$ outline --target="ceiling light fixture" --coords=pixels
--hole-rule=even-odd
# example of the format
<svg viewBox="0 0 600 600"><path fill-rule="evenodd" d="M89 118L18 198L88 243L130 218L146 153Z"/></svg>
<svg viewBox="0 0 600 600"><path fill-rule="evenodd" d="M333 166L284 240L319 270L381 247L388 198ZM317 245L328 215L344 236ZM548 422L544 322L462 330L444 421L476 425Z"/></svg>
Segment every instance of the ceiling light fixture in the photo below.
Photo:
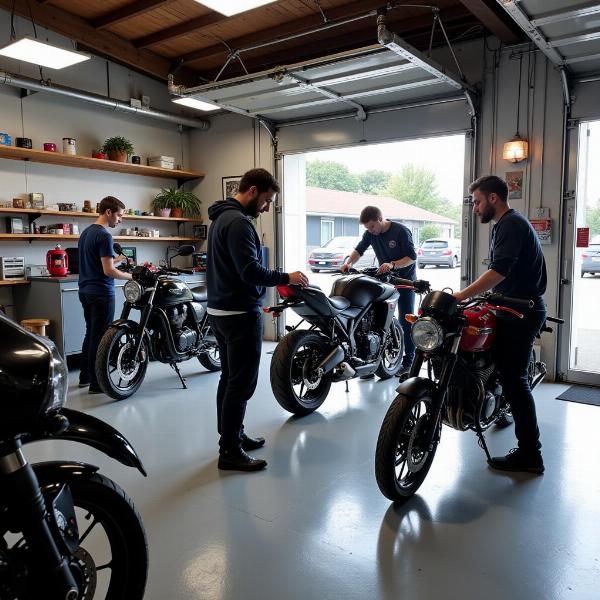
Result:
<svg viewBox="0 0 600 600"><path fill-rule="evenodd" d="M32 63L44 67L55 69L61 69L90 59L91 57L86 54L58 47L45 42L41 42L28 36L24 36L12 41L0 49L0 55L22 61Z"/></svg>
<svg viewBox="0 0 600 600"><path fill-rule="evenodd" d="M172 99L172 102L185 106L206 112L218 110L220 109L220 107L211 103L199 100L189 97L179 97L181 98Z"/></svg>
<svg viewBox="0 0 600 600"><path fill-rule="evenodd" d="M275 2L277 0L197 0L195 1L209 8L226 16L231 16L265 5Z"/></svg>
<svg viewBox="0 0 600 600"><path fill-rule="evenodd" d="M528 158L528 154L529 144L527 139L522 139L519 133L520 109L521 88L522 60L523 56L521 52L519 59L519 74L517 106L516 131L515 136L510 140L504 143L502 155L503 159L515 163L522 161Z"/></svg>

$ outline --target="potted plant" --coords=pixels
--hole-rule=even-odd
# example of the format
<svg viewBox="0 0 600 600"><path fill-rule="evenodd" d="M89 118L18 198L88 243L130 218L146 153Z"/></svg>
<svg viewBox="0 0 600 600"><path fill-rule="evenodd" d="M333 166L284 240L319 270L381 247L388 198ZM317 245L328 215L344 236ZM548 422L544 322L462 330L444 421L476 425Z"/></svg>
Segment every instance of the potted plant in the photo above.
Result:
<svg viewBox="0 0 600 600"><path fill-rule="evenodd" d="M201 206L201 200L193 193L182 189L168 188L163 188L154 199L153 204L153 208L162 216L183 217L181 216L195 217L200 214Z"/></svg>
<svg viewBox="0 0 600 600"><path fill-rule="evenodd" d="M132 155L134 151L134 148L131 141L121 136L117 136L106 139L101 150L108 155L109 160L121 162L127 162L128 156Z"/></svg>

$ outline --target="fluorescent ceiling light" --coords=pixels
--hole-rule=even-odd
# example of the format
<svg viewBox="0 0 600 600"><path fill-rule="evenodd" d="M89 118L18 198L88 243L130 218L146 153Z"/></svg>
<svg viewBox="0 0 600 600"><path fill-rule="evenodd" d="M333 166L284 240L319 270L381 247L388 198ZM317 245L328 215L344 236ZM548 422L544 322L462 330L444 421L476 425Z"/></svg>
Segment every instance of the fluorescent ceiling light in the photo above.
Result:
<svg viewBox="0 0 600 600"><path fill-rule="evenodd" d="M205 6L226 16L230 16L244 12L254 8L275 2L277 0L195 0Z"/></svg>
<svg viewBox="0 0 600 600"><path fill-rule="evenodd" d="M65 49L27 37L22 37L17 40L11 42L0 49L0 55L54 69L61 69L90 59L90 56L79 52Z"/></svg>
<svg viewBox="0 0 600 600"><path fill-rule="evenodd" d="M199 110L206 111L204 112L219 110L220 107L211 103L199 100L189 97L183 97L171 100L175 103Z"/></svg>

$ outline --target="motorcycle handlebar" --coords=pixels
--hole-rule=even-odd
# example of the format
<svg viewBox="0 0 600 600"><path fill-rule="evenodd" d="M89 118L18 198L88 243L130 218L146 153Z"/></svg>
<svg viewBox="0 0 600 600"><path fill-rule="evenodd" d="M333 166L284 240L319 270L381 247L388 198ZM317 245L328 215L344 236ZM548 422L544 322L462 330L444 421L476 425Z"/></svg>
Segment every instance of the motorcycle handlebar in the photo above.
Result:
<svg viewBox="0 0 600 600"><path fill-rule="evenodd" d="M530 309L534 307L534 301L530 299L525 299L509 297L502 294L498 294L492 293L486 299L487 301L495 303L507 303L514 306L522 308L530 308Z"/></svg>

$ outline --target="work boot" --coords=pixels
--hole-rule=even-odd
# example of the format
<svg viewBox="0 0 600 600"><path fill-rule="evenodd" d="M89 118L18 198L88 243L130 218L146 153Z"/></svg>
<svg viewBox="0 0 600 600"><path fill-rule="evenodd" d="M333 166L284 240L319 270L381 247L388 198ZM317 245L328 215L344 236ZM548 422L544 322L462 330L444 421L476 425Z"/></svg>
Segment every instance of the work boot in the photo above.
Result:
<svg viewBox="0 0 600 600"><path fill-rule="evenodd" d="M492 457L488 462L489 466L495 469L514 472L528 472L543 475L545 468L540 450L524 451L519 448L513 448L506 456L496 457Z"/></svg>
<svg viewBox="0 0 600 600"><path fill-rule="evenodd" d="M261 459L257 459L249 455L241 448L237 448L230 451L225 451L221 450L218 462L218 468L221 470L234 470L250 472L262 470L267 466L267 462Z"/></svg>

